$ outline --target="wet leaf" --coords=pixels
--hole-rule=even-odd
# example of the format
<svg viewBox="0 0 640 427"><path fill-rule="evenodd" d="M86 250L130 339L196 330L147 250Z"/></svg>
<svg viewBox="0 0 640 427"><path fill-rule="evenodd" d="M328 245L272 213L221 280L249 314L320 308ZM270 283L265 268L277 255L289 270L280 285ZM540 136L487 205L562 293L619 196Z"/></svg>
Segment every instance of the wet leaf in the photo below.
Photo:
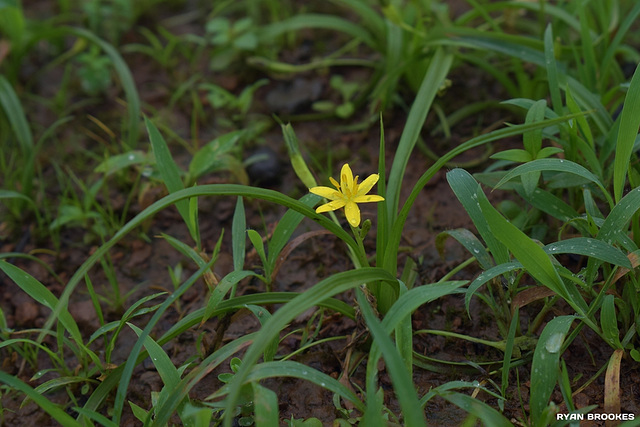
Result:
<svg viewBox="0 0 640 427"><path fill-rule="evenodd" d="M532 424L535 426L539 425L544 410L547 406L552 392L558 379L559 367L560 349L563 343L565 337L574 319L574 316L561 316L553 319L548 323L541 334L534 353L531 370L530 391L531 395L530 400L530 413Z"/></svg>

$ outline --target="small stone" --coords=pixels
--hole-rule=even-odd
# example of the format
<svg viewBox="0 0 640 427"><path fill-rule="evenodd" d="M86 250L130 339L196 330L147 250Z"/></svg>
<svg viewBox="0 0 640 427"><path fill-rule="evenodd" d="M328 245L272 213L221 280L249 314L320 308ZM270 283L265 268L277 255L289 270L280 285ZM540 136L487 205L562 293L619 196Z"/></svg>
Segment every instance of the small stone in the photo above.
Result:
<svg viewBox="0 0 640 427"><path fill-rule="evenodd" d="M282 170L282 166L280 160L275 152L270 147L259 147L247 160L248 164L246 168L247 173L249 176L251 183L260 185L271 186L277 184L281 180Z"/></svg>

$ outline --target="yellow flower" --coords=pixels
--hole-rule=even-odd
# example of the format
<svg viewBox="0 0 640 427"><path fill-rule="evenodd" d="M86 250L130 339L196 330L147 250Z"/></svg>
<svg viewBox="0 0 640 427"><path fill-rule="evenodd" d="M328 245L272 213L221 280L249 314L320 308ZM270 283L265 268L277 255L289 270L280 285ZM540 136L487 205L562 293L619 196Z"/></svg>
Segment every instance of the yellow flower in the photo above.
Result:
<svg viewBox="0 0 640 427"><path fill-rule="evenodd" d="M340 183L330 177L330 181L335 188L320 186L310 188L310 192L330 200L331 201L316 208L316 213L320 213L337 210L344 207L346 218L353 227L357 227L360 223L360 210L356 203L375 202L383 201L385 199L378 195L366 195L377 182L379 178L378 174L372 174L361 183L358 183L358 176L354 176L348 164L345 164L341 170L341 174Z"/></svg>

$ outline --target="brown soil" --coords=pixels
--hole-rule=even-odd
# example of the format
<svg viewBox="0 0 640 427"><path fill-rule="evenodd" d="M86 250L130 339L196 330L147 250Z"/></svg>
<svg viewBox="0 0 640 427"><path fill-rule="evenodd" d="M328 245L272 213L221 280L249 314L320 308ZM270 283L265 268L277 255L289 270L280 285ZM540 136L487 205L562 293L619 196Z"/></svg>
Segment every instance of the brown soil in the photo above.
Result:
<svg viewBox="0 0 640 427"><path fill-rule="evenodd" d="M130 235L111 251L120 293L128 295L124 308L146 295L173 288L166 268L183 263L186 277L196 269L159 236L162 232L190 244L188 232L174 208L159 213L146 228ZM446 171L440 171L424 189L415 204L404 231L402 244L410 250L398 264L402 266L407 255L419 261L419 282L424 285L437 280L469 256L462 247L449 238L443 258L438 253L433 242L440 231L457 228L474 228L444 179ZM48 240L33 234L33 227L26 223L20 232L0 241L0 252L32 253L56 272L58 281L40 264L16 257L10 261L34 276L56 295L60 295L64 284L97 245L83 229L65 229L58 251ZM420 394L451 380L485 381L495 378L488 375L502 360L502 353L482 345L425 334L416 338L416 352L443 361L433 370L415 368L414 380ZM294 128L310 160L326 166L326 153L331 152L332 175L346 160L361 176L376 172L380 135L376 124L363 131L345 132L338 130L345 122L327 120L320 122L295 122ZM277 291L303 291L329 275L350 268L345 250L338 240L324 234L307 240L290 254L279 272L273 289ZM415 329L442 329L490 340L502 340L493 314L475 298L468 316L462 296L450 296L422 307L412 316ZM125 58L132 71L148 114L152 111L167 119L166 124L183 137L189 137L190 113L187 103L168 109L173 77L151 60L128 54ZM78 114L69 133L76 133L76 147L52 148L40 160L45 178L55 177L49 158L86 166L75 172L85 179L95 179L81 152L95 146L87 130L98 131L86 115L93 114L116 130L123 110L114 100L121 95L116 86L104 99ZM273 379L263 383L278 394L281 419L317 417L328 426L339 416L329 392L302 380ZM318 339L340 336L345 338L314 347L293 359L336 378L344 372L347 353L354 361L365 342L355 343L351 352L345 350L357 325L353 321L326 311ZM221 254L214 267L219 278L232 270L230 230L236 200L219 198L200 201L200 223L205 252L211 253L220 234L225 230ZM177 367L196 353L198 336L204 333L206 343L229 340L260 328L253 315L241 312L232 317L229 328L221 328L222 319L213 319L164 346ZM475 70L460 66L451 73L452 88L437 101L447 113L478 100L504 98L500 88ZM9 327L16 332L43 326L50 312L36 303L5 276L0 276L0 303ZM586 331L564 354L571 378L582 384L605 364L613 351ZM502 111L487 111L455 126L451 140L428 134L437 124L435 115L429 115L423 136L432 150L440 154L476 134L503 122L518 120ZM280 177L269 187L297 198L307 192L290 168L280 130L275 122L254 146L245 147L246 156L260 146L270 147L279 159ZM56 425L32 402L22 405L23 397L3 390L0 422L5 426ZM512 371L504 415L517 423L527 417L530 374L525 366ZM0 350L3 370L34 386L52 378L53 373L31 381L36 372L53 367L42 351L34 364L26 363L18 354L5 348ZM136 368L127 399L149 409L151 392L160 390L162 383L149 359ZM622 411L640 414L640 372L636 363L624 359L621 372ZM207 286L199 282L169 311L154 333L159 336L185 314L203 306L207 296ZM100 325L86 288L78 287L68 308L88 338ZM245 200L248 227L263 231L272 229L284 212L281 208L255 200ZM467 414L437 398L427 404L427 420L432 425L459 425ZM296 78L303 79L310 93L285 113L309 113L310 98L327 96L327 76L311 73ZM249 117L269 117L282 83L273 80L258 91ZM390 162L404 125L406 111L388 111L384 118L388 166ZM412 186L433 161L416 150L408 165L401 201L407 196ZM603 375L573 397L578 406L603 405ZM212 80L236 92L249 82L265 76L250 69L246 75L214 74ZM222 386L216 374L230 371L227 363L220 370L208 375L191 393L193 399L203 399ZM161 186L151 185L126 213L129 218L163 195ZM125 362L134 333L124 331L114 351L113 363ZM52 69L50 78L41 77L35 87L45 96L55 93L61 71ZM94 269L90 275L97 292L105 296L113 292L102 270ZM201 120L198 137L204 143L219 132L212 119ZM399 414L389 378L382 371L381 380L387 406ZM300 334L293 334L283 341L277 354L284 355L299 349ZM52 112L41 108L28 111L30 120L51 124ZM531 303L520 313L524 330L541 307ZM349 379L353 386L364 388L364 364L360 364ZM123 311L103 302L105 321L119 320ZM248 280L240 285L239 294L264 291L262 284ZM128 193L115 186L110 191L113 205L121 207ZM480 368L446 364L447 361L497 362ZM231 182L235 179L228 174L212 174L200 182ZM478 271L474 265L457 274L454 279L472 280ZM306 327L313 313L309 312L298 318L289 330ZM67 394L60 392L47 395L54 402L69 404ZM138 425L127 405L122 425ZM284 55L294 59L304 56L301 45ZM361 69L339 70L348 77L361 78ZM248 252L246 266L258 265L258 255ZM314 224L304 221L296 235L315 229ZM188 155L176 144L170 146L178 159ZM496 399L482 393L477 397L497 407ZM465 162L483 154L481 149L458 160ZM364 207L363 217L374 217L375 207ZM563 397L557 389L551 399L562 406ZM129 43L140 37L132 31L124 36ZM505 197L500 191L490 194L493 201ZM57 198L56 188L47 188L48 197ZM199 31L196 27L180 28L180 32ZM344 301L354 301L353 295L345 294ZM206 114L209 118L214 113L208 105ZM135 319L142 328L145 317ZM72 368L75 362L71 357L66 364ZM549 315L570 314L559 310ZM593 360L585 356L587 348ZM366 117L358 114L356 122ZM147 150L146 141L139 146Z"/></svg>

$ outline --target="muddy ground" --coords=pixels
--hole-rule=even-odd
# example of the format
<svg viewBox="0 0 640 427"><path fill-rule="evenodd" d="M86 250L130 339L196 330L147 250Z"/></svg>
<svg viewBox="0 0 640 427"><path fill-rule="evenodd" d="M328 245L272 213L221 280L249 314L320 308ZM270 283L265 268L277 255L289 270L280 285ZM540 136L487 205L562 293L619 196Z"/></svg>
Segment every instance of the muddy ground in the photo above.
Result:
<svg viewBox="0 0 640 427"><path fill-rule="evenodd" d="M270 83L258 90L248 118L270 119L272 113L290 117L309 163L334 166L328 173L335 175L344 161L362 176L375 172L378 164L379 128L377 123L357 131L343 131L341 127L367 119L366 107L348 123L340 120L295 121L297 116L310 113L310 102L332 96L328 82L331 73L309 72L280 81L256 69L246 69L246 75L211 73L210 80L236 93L252 81L267 77ZM470 219L449 188L443 169L430 181L417 200L403 233L402 245L406 248L399 265L409 256L418 262L419 284L433 283L470 256L462 247L449 238L443 257L436 251L435 237L444 230L463 228L474 230ZM167 268L183 263L185 278L196 269L159 236L162 232L192 244L176 208L160 212L152 222L128 236L110 252L122 296L129 293L124 308L146 295L172 288ZM40 264L16 257L10 261L34 276L58 296L66 282L97 245L96 237L79 227L64 229L58 249L27 220L15 231L5 222L0 251L32 253L56 273L58 280ZM88 182L96 178L95 159L87 160L86 151L104 151L88 132L100 132L87 116L94 115L117 130L123 110L115 100L122 95L117 84L107 93L79 112L56 146L47 148L38 159L50 204L59 196L52 162L70 164L76 174ZM440 362L427 369L415 368L414 379L420 395L437 385L454 380L486 382L502 361L501 352L483 345L431 335L421 335L415 339L415 351ZM274 290L301 292L330 275L350 268L344 245L326 233L308 239L289 254L274 282ZM462 296L450 296L423 306L413 314L413 328L446 330L490 340L502 340L493 315L479 300L474 299L468 316ZM162 116L166 125L183 137L190 138L191 112L186 101L169 109L173 76L148 58L125 54L147 113ZM350 342L357 325L352 320L326 312L317 339L340 336L345 338L321 344L293 358L338 379L348 358L353 362L364 350L365 342ZM330 393L307 382L287 378L267 380L264 384L278 393L281 419L316 417L328 426L339 416ZM298 198L307 192L290 167L280 128L272 119L268 130L244 147L239 155L246 159L257 150L268 147L276 162L251 175L252 182ZM205 251L211 253L220 234L225 230L221 252L214 269L220 278L232 270L230 235L235 198L213 198L200 201L200 225ZM222 328L222 319L214 319L164 346L177 366L197 353L198 337L203 333L207 343L224 342L260 328L250 312L238 312L229 319L229 328ZM438 123L434 113L429 115L422 136L427 146L438 155L478 134L522 119L507 110L486 110L455 125L450 138L433 132ZM447 114L471 102L505 99L502 89L482 72L458 63L449 77L453 85L436 101ZM0 305L15 336L27 334L24 330L43 326L49 313L3 275L0 279ZM564 355L575 391L607 362L613 350L585 331ZM6 426L55 425L33 401L22 405L22 397L5 389L2 394L1 424ZM504 414L516 424L527 417L530 374L525 365L512 371ZM36 365L28 364L7 348L0 350L3 370L34 386L54 377L52 373L30 382L35 372L52 367L50 360L40 352ZM127 399L149 409L151 392L160 390L162 383L149 359L136 368ZM203 306L208 291L204 282L198 282L172 308L154 331L157 337L188 313ZM622 411L640 414L640 369L631 360L622 361ZM100 326L86 287L80 286L74 294L68 308L87 338ZM247 227L271 231L284 212L281 208L255 200L245 200ZM387 162L390 166L408 111L395 107L384 114ZM467 414L436 398L427 405L427 420L432 425L459 425ZM143 180L125 216L130 218L166 193L160 184ZM401 201L433 159L417 148L407 168ZM574 395L576 406L603 405L604 375ZM46 98L56 93L62 72L54 67L38 79L32 89ZM230 371L227 363L210 375L191 392L192 399L203 399L221 386L216 374ZM216 111L206 104L205 118L200 121L198 139L204 143L217 134ZM107 197L120 215L131 185L113 182ZM488 166L483 148L464 155L457 163L471 164L472 173ZM114 352L114 363L125 362L134 333L124 332ZM112 290L103 272L95 267L90 276L98 294L109 295ZM30 120L49 124L56 118L44 107L34 104L27 114ZM389 378L381 372L386 404L394 413L399 413ZM278 354L287 355L299 348L300 334L294 334L282 341ZM542 307L534 302L520 310L523 331ZM238 182L234 174L223 172L204 176L199 183ZM304 61L307 43L282 53L283 60ZM353 388L364 387L365 364L359 363L350 379ZM239 285L239 294L265 291L261 283L246 280ZM105 322L120 319L123 309L104 303ZM335 69L348 79L367 78L360 68ZM454 279L471 280L480 272L473 264L456 275ZM178 162L188 162L188 153L175 142L171 147ZM32 58L25 68L23 81L30 81L29 71L39 67L38 58ZM305 327L313 312L302 315L290 329ZM46 396L59 403L69 403L67 394L59 392ZM479 367L445 363L470 361L496 363ZM138 425L127 405L123 425ZM310 221L302 223L296 235L317 229ZM258 255L249 251L245 266L259 265ZM494 203L511 196L497 190L489 195ZM374 205L363 206L363 218L375 218ZM514 140L497 143L492 150L519 144ZM496 399L481 393L477 397L497 407ZM560 306L549 315L571 314L568 308ZM561 391L556 390L551 398L563 408ZM126 41L141 41L133 30L125 35ZM367 247L374 248L374 231L368 236ZM150 151L145 135L138 147ZM269 168L276 170L273 179L259 180L271 172ZM199 31L194 23L179 31ZM145 318L136 318L136 325L144 328ZM355 301L352 294L341 295L345 301ZM412 102L411 96L403 92L407 105Z"/></svg>

